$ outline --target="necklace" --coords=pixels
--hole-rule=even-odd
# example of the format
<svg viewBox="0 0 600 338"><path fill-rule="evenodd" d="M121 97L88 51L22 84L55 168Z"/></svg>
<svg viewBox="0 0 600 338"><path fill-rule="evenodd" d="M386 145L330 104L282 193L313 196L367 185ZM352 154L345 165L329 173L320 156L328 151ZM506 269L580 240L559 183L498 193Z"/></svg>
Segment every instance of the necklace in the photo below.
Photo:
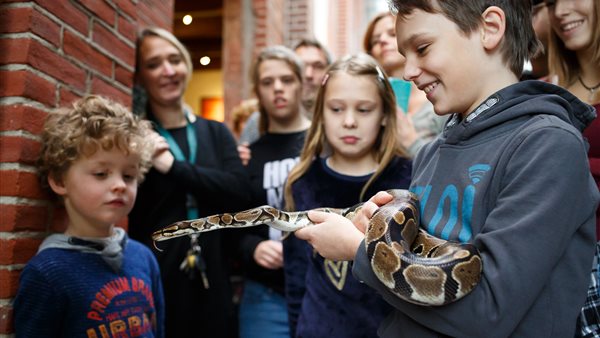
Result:
<svg viewBox="0 0 600 338"><path fill-rule="evenodd" d="M582 76L578 76L579 81L583 87L589 91L589 95L588 99L591 103L594 99L596 91L600 88L600 83L599 83L594 86L588 87L583 81L581 77Z"/></svg>

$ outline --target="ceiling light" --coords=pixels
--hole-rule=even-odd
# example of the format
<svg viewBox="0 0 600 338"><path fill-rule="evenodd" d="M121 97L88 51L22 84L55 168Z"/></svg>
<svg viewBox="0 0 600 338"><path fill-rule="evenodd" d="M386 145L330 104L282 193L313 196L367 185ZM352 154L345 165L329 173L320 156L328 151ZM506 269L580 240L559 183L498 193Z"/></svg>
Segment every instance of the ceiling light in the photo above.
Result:
<svg viewBox="0 0 600 338"><path fill-rule="evenodd" d="M211 61L210 57L206 56L204 56L200 58L200 64L204 66L207 66Z"/></svg>
<svg viewBox="0 0 600 338"><path fill-rule="evenodd" d="M183 21L184 26L185 25L190 25L193 20L192 16L188 14L184 16L182 21Z"/></svg>

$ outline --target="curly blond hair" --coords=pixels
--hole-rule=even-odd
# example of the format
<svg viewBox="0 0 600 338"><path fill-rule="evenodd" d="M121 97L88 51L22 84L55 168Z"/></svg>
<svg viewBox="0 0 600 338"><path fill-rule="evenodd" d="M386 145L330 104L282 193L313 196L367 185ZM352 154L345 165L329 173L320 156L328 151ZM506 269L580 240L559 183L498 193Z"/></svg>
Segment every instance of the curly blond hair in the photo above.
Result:
<svg viewBox="0 0 600 338"><path fill-rule="evenodd" d="M128 155L133 154L140 157L138 176L138 182L142 181L145 174L151 166L152 145L144 140L152 128L150 122L140 119L134 115L124 106L101 96L90 95L73 102L72 107L57 110L49 114L46 120L41 138L42 146L38 164L38 171L43 187L50 190L47 181L49 176L56 180L61 180L74 161L82 157L88 157L94 154L98 149L109 150L116 148Z"/></svg>

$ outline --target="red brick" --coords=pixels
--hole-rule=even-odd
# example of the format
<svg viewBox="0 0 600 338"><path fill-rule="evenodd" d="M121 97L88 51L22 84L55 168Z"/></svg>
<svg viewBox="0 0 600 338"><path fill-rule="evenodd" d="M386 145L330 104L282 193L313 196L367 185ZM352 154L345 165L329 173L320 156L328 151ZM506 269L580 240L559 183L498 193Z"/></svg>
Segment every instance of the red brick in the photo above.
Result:
<svg viewBox="0 0 600 338"><path fill-rule="evenodd" d="M29 28L31 14L33 10L32 8L2 8L0 11L0 33L8 33L27 32Z"/></svg>
<svg viewBox="0 0 600 338"><path fill-rule="evenodd" d="M0 106L0 131L11 131L22 130L27 131L33 134L40 134L43 128L43 126L47 113L34 107L24 105L17 104L13 105L5 106Z"/></svg>
<svg viewBox="0 0 600 338"><path fill-rule="evenodd" d="M131 22L129 19L119 15L118 18L118 29L119 33L130 41L134 43L135 43L137 36L137 25L135 22Z"/></svg>
<svg viewBox="0 0 600 338"><path fill-rule="evenodd" d="M13 310L12 306L8 305L3 305L5 306L0 306L0 334L7 334L14 333L13 318Z"/></svg>
<svg viewBox="0 0 600 338"><path fill-rule="evenodd" d="M137 16L137 10L136 6L133 2L132 0L116 0L115 2L118 8L118 12L121 12L125 14L131 18L136 18Z"/></svg>
<svg viewBox="0 0 600 338"><path fill-rule="evenodd" d="M3 50L4 52L0 54L0 64L22 63L26 63L28 51L30 46L31 39L27 38L22 39L0 39L0 50Z"/></svg>
<svg viewBox="0 0 600 338"><path fill-rule="evenodd" d="M133 66L135 63L135 52L134 47L128 45L117 37L114 32L107 29L99 23L95 22L93 29L93 41L103 48L108 51L119 59L126 64Z"/></svg>
<svg viewBox="0 0 600 338"><path fill-rule="evenodd" d="M66 23L66 24L82 34L87 36L88 32L88 23L89 19L87 15L77 8L68 0L35 0L39 5L53 14Z"/></svg>
<svg viewBox="0 0 600 338"><path fill-rule="evenodd" d="M42 199L46 197L46 195L40 186L38 175L34 173L12 170L4 170L0 172L2 176L2 183L0 186L0 196L9 196Z"/></svg>
<svg viewBox="0 0 600 338"><path fill-rule="evenodd" d="M16 270L0 269L0 285L3 285L0 289L0 299L10 298L15 296L18 288L19 277L20 275L20 271ZM0 319L3 319L2 313L0 308Z"/></svg>
<svg viewBox="0 0 600 338"><path fill-rule="evenodd" d="M59 105L62 106L67 106L71 104L74 101L82 97L78 94L67 88L63 86L60 86L59 91Z"/></svg>
<svg viewBox="0 0 600 338"><path fill-rule="evenodd" d="M133 76L134 76L133 72L118 65L115 65L115 79L127 87L131 88L133 85Z"/></svg>
<svg viewBox="0 0 600 338"><path fill-rule="evenodd" d="M46 229L48 217L48 207L44 206L20 205L12 205L0 204L0 231L4 232L23 231L45 231Z"/></svg>
<svg viewBox="0 0 600 338"><path fill-rule="evenodd" d="M0 86L0 97L13 96L20 96L32 99L52 107L55 105L55 85L29 71L21 70L17 71L0 71L0 79L2 79L6 85Z"/></svg>
<svg viewBox="0 0 600 338"><path fill-rule="evenodd" d="M131 97L130 93L126 93L115 87L111 84L97 77L92 77L92 84L91 93L96 94L103 95L109 97L118 102L126 106L131 107Z"/></svg>
<svg viewBox="0 0 600 338"><path fill-rule="evenodd" d="M162 12L153 6L154 4L151 6L145 3L139 2L138 5L138 23L141 27L152 26L157 26L171 31L172 23L172 9L166 12ZM158 14L160 13L167 14L168 17L162 16ZM170 11L170 15L168 15Z"/></svg>
<svg viewBox="0 0 600 338"><path fill-rule="evenodd" d="M14 238L12 239L0 239L0 265L19 264L25 264L35 255L43 239L35 238Z"/></svg>
<svg viewBox="0 0 600 338"><path fill-rule="evenodd" d="M60 42L60 26L49 18L32 8L2 8L0 11L0 33L11 33L32 32L57 47Z"/></svg>
<svg viewBox="0 0 600 338"><path fill-rule="evenodd" d="M39 142L26 138L14 136L0 136L0 149L2 150L0 153L0 162L18 162L30 164L34 164L38 157L41 145Z"/></svg>
<svg viewBox="0 0 600 338"><path fill-rule="evenodd" d="M33 33L39 36L52 44L56 47L59 47L60 43L60 31L61 27L56 23L44 15L37 11L33 11L32 14L30 28Z"/></svg>
<svg viewBox="0 0 600 338"><path fill-rule="evenodd" d="M69 85L79 90L85 91L86 71L45 47L36 41L34 41L30 50L29 57L29 64L33 67L55 78L61 82Z"/></svg>
<svg viewBox="0 0 600 338"><path fill-rule="evenodd" d="M63 37L63 49L65 53L73 57L86 64L96 71L109 77L112 77L112 61L106 56L91 46L88 41L83 40L66 30Z"/></svg>
<svg viewBox="0 0 600 338"><path fill-rule="evenodd" d="M115 9L102 0L79 0L79 3L88 9L95 17L99 18L111 26L115 26L115 13L116 15Z"/></svg>

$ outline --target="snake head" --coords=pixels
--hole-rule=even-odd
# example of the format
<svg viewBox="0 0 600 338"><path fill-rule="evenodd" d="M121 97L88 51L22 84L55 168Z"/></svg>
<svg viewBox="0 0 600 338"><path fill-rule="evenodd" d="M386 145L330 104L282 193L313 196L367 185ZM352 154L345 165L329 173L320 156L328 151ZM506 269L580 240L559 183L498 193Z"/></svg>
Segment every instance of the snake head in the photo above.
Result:
<svg viewBox="0 0 600 338"><path fill-rule="evenodd" d="M174 223L169 226L154 232L152 236L153 241L162 241L167 240L171 238L177 237L189 234L189 225L183 221L179 221Z"/></svg>

